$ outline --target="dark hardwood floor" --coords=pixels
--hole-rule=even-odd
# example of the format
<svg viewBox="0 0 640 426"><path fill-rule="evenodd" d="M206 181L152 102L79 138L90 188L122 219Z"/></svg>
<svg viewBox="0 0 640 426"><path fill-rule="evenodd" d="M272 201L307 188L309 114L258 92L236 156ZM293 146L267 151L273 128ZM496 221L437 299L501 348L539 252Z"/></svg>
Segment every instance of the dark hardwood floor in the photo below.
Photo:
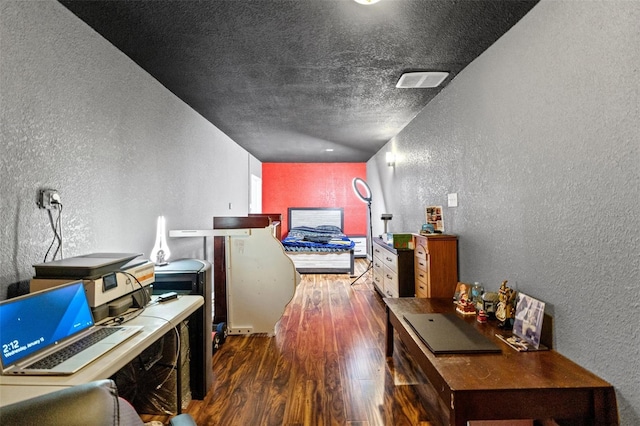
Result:
<svg viewBox="0 0 640 426"><path fill-rule="evenodd" d="M398 338L393 358L385 359L384 352L385 315L382 298L373 290L370 271L352 285L353 278L348 275L302 275L302 281L276 328L276 335L230 336L213 357L214 385L203 401L193 400L185 411L193 416L198 425L428 425L433 421L422 402L429 399L425 376L411 361ZM358 259L355 270L358 275L366 269L368 262ZM168 417L144 415L143 420L168 421Z"/></svg>

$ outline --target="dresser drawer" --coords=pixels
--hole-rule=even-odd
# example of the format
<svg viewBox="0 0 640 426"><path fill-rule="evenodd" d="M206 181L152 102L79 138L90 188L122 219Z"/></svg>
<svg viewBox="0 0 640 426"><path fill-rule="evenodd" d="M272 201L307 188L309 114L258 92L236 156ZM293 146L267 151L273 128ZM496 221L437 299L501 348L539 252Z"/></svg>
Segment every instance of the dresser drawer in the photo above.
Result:
<svg viewBox="0 0 640 426"><path fill-rule="evenodd" d="M428 270L428 262L427 258L426 258L415 256L414 263L416 271L421 270L425 272L429 271Z"/></svg>
<svg viewBox="0 0 640 426"><path fill-rule="evenodd" d="M399 297L398 284L398 274L387 266L385 264L384 269L384 292L387 297Z"/></svg>
<svg viewBox="0 0 640 426"><path fill-rule="evenodd" d="M366 236L349 236L348 238L355 243L354 249L354 257L367 257L367 240Z"/></svg>
<svg viewBox="0 0 640 426"><path fill-rule="evenodd" d="M427 253L426 242L421 244L418 240L415 245L414 254L416 258L419 258L426 259L427 255Z"/></svg>
<svg viewBox="0 0 640 426"><path fill-rule="evenodd" d="M422 297L426 298L429 297L428 276L427 271L419 267L417 263L418 259L416 257L414 265L415 285L415 289L416 297Z"/></svg>
<svg viewBox="0 0 640 426"><path fill-rule="evenodd" d="M398 269L398 257L392 254L388 253L384 253L382 259L384 263L384 265L396 273L397 273Z"/></svg>
<svg viewBox="0 0 640 426"><path fill-rule="evenodd" d="M374 284L381 292L384 287L384 275L383 270L382 268L378 270L374 268L373 273L373 278Z"/></svg>
<svg viewBox="0 0 640 426"><path fill-rule="evenodd" d="M421 282L425 284L428 284L428 276L427 272L423 269L419 268L416 264L414 273L416 282L420 281Z"/></svg>
<svg viewBox="0 0 640 426"><path fill-rule="evenodd" d="M374 275L384 276L384 262L378 257L374 257L373 262L373 267Z"/></svg>
<svg viewBox="0 0 640 426"><path fill-rule="evenodd" d="M416 281L416 297L421 298L428 298L429 296L426 284L425 283L420 281Z"/></svg>

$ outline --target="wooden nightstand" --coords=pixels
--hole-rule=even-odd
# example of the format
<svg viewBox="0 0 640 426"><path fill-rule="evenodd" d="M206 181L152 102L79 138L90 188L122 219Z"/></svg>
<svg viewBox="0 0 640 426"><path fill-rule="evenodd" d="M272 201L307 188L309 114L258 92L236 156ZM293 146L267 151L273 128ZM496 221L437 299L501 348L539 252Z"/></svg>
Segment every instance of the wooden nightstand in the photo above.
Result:
<svg viewBox="0 0 640 426"><path fill-rule="evenodd" d="M355 243L354 252L354 257L359 258L367 258L367 237L360 235L350 235L347 237Z"/></svg>

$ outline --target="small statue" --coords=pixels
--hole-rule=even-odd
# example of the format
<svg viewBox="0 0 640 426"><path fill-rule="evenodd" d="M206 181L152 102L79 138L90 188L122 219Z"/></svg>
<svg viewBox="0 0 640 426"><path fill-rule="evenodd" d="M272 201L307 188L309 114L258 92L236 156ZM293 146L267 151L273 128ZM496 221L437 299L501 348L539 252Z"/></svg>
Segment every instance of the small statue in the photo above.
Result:
<svg viewBox="0 0 640 426"><path fill-rule="evenodd" d="M498 293L499 300L495 314L496 318L500 321L499 327L510 329L513 325L515 314L514 304L516 297L516 292L512 289L506 286L508 281L506 280L502 282L502 283Z"/></svg>
<svg viewBox="0 0 640 426"><path fill-rule="evenodd" d="M460 291L458 300L461 304L462 303L466 302L469 298L468 290L468 286L466 284L462 283L460 285Z"/></svg>
<svg viewBox="0 0 640 426"><path fill-rule="evenodd" d="M499 298L498 293L494 292L486 292L481 296L482 302L482 308L489 317L495 317L495 312Z"/></svg>

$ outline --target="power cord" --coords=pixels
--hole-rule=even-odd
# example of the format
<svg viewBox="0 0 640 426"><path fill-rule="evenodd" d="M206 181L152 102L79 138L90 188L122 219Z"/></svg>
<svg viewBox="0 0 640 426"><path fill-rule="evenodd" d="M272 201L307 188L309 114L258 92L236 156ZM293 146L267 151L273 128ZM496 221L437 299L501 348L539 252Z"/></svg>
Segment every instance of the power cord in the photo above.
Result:
<svg viewBox="0 0 640 426"><path fill-rule="evenodd" d="M142 306L143 308L147 306L151 301L151 297L149 293L144 289L144 287L141 283L136 276L126 271L124 271L120 270L115 273L119 273L129 277L133 278L135 281L139 286L144 299L143 300Z"/></svg>
<svg viewBox="0 0 640 426"><path fill-rule="evenodd" d="M181 343L180 334L177 326L173 328L176 335L176 353L174 361L167 375L163 381L156 387L156 391L163 387L166 382L168 381L171 376L171 373L177 369L177 364L179 361L180 355Z"/></svg>
<svg viewBox="0 0 640 426"><path fill-rule="evenodd" d="M123 313L123 314L105 321L100 325L107 326L117 326L122 325L136 318L141 315L144 311L146 307L140 307L142 308L137 308L133 311Z"/></svg>
<svg viewBox="0 0 640 426"><path fill-rule="evenodd" d="M158 385L157 385L155 389L158 390L168 381L171 376L171 374L176 368L179 361L181 349L181 343L180 334L178 328L179 325L174 325L173 329L176 335L176 353L174 361L171 366L169 372L162 382ZM162 320L172 325L171 321L170 321L165 318L160 317L156 316L145 316L149 318L154 318Z"/></svg>
<svg viewBox="0 0 640 426"><path fill-rule="evenodd" d="M143 301L142 306L137 307L136 310L124 314L114 318L104 323L105 326L121 325L138 317L143 313L147 306L151 306L157 303L156 301L152 303L150 295L136 276L126 271L121 270L116 272L132 278L137 283L140 288L140 291L143 296Z"/></svg>
<svg viewBox="0 0 640 426"><path fill-rule="evenodd" d="M50 252L57 240L58 244L51 260L54 261L60 252L60 259L63 259L63 242L61 221L61 217L63 206L61 203L55 203L58 207L58 215L54 223L53 216L50 209L47 210L52 230L53 230L54 236L50 245L44 257L44 262L46 262Z"/></svg>

